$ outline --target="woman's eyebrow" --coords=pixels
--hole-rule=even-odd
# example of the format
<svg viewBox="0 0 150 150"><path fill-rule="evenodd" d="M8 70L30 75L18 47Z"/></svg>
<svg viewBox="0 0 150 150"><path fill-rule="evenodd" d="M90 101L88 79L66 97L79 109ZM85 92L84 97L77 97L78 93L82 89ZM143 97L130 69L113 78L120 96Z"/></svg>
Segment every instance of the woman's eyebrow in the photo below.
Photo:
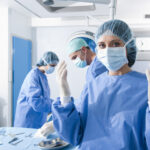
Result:
<svg viewBox="0 0 150 150"><path fill-rule="evenodd" d="M110 42L123 42L121 40L117 39L113 40Z"/></svg>
<svg viewBox="0 0 150 150"><path fill-rule="evenodd" d="M121 42L123 41L119 39L115 39L110 41L108 42ZM105 43L105 41L101 41L96 44Z"/></svg>

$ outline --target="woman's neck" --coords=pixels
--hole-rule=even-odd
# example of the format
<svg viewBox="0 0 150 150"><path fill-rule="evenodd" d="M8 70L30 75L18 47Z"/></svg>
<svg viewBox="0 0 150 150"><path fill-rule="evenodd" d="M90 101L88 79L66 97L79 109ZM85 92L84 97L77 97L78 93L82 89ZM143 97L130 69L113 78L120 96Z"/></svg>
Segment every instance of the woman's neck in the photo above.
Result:
<svg viewBox="0 0 150 150"><path fill-rule="evenodd" d="M45 71L43 67L42 66L37 68L43 73L45 73Z"/></svg>
<svg viewBox="0 0 150 150"><path fill-rule="evenodd" d="M114 71L109 71L109 75L113 76L118 75L122 75L127 73L131 71L131 68L127 65L129 64L126 64L118 70L113 72Z"/></svg>

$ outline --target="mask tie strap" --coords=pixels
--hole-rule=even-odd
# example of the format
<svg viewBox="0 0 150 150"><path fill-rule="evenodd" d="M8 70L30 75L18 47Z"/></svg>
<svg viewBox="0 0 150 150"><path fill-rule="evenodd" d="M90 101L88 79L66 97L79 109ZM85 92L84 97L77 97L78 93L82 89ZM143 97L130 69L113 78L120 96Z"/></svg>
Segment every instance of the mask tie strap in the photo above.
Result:
<svg viewBox="0 0 150 150"><path fill-rule="evenodd" d="M42 59L44 62L45 63L48 65L49 65L45 59L43 57Z"/></svg>
<svg viewBox="0 0 150 150"><path fill-rule="evenodd" d="M124 47L126 47L130 42L134 40L133 36L132 38L125 43Z"/></svg>

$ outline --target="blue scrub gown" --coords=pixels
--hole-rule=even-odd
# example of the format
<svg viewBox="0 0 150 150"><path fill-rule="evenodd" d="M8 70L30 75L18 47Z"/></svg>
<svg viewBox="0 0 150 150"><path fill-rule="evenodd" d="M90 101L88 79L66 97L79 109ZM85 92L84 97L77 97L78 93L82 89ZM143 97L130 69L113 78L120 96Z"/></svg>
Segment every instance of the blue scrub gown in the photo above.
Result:
<svg viewBox="0 0 150 150"><path fill-rule="evenodd" d="M107 71L106 67L99 61L97 57L96 56L90 65L87 71L86 76L86 82L92 81L91 80L96 78L96 77L106 71Z"/></svg>
<svg viewBox="0 0 150 150"><path fill-rule="evenodd" d="M16 111L14 126L17 127L36 128L40 128L46 121L48 113L52 112L51 111L51 107L52 99L50 99L50 89L49 87L47 78L45 74L41 72L38 68L35 68L30 71L26 77L21 88L17 102L17 106Z"/></svg>
<svg viewBox="0 0 150 150"><path fill-rule="evenodd" d="M148 107L147 102L148 101L147 90L148 86L146 77L144 74L133 71L130 72L119 76L109 76L107 71L100 75L94 80L93 80L87 84L82 93L80 100L80 107L76 108L74 104L73 100L64 107L61 104L59 99L53 103L52 107L53 119L55 128L61 138L70 143L74 145L78 145L79 150L148 150L148 141L150 144L150 116Z"/></svg>
<svg viewBox="0 0 150 150"><path fill-rule="evenodd" d="M83 86L87 86L85 85L92 80L94 80L98 75L102 74L102 73L107 71L106 67L99 61L97 57L95 57L91 64L89 66L86 73L86 84ZM80 104L79 99L76 99L75 102L75 106L76 104L79 108L79 102Z"/></svg>

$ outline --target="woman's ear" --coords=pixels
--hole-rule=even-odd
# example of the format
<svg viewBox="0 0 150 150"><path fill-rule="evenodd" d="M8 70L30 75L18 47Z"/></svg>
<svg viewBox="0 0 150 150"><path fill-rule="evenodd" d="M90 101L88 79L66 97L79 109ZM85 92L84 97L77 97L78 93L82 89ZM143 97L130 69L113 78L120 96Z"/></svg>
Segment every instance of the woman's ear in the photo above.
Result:
<svg viewBox="0 0 150 150"><path fill-rule="evenodd" d="M49 67L49 65L47 65L43 67L45 68L43 69L46 69L46 71Z"/></svg>

